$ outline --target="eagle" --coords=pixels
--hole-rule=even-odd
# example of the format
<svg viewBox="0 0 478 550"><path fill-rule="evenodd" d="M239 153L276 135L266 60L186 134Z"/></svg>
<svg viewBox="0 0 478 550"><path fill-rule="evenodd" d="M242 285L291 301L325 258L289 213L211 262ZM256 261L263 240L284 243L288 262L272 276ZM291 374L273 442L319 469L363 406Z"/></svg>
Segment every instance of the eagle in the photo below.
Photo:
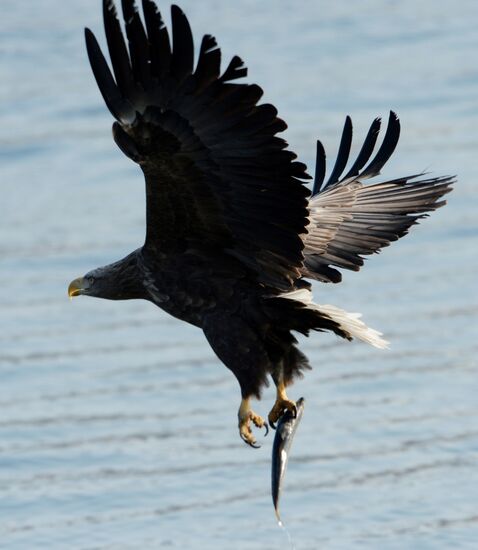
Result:
<svg viewBox="0 0 478 550"><path fill-rule="evenodd" d="M146 191L146 237L143 245L119 261L92 270L69 283L69 297L82 295L113 300L146 299L175 317L202 329L214 353L236 377L242 394L237 417L240 437L251 446L257 446L253 427L269 429L287 411L296 412L295 402L288 397L285 389L311 365L299 348L296 333L307 335L312 331L330 331L347 340L358 339L381 349L388 346L381 334L365 325L359 316L330 305L319 305L312 301L311 282L340 283L342 270L359 271L366 255L378 252L402 236L427 213L446 204L442 197L451 190L454 177L429 177L422 173L368 185L366 181L378 175L397 145L401 128L397 116L391 111L383 140L374 154L381 125L379 117L373 121L357 156L347 171L352 141L352 120L347 116L334 166L326 181L326 156L321 142L317 141L317 158L312 190L305 183L312 178L279 134L288 128L273 105L260 102L263 91L258 85L236 82L248 74L241 58L234 56L222 73L220 50L213 35L203 36L196 63L192 32L186 16L176 4L171 7L172 35L153 0L142 0L142 17L134 0L122 0L123 25L112 0L103 0L104 23L110 66L91 30L85 29L86 46L91 68L102 96L115 121L112 129L114 141L125 155L139 165L144 174ZM266 421L252 410L251 398L258 398L271 377L276 387L276 399Z"/></svg>

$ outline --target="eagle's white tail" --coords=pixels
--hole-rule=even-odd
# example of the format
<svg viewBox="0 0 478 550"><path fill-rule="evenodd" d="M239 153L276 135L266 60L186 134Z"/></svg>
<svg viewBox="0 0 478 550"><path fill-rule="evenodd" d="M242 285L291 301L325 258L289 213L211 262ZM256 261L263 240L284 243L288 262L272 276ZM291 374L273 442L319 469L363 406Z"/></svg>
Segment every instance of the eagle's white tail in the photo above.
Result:
<svg viewBox="0 0 478 550"><path fill-rule="evenodd" d="M338 324L342 330L349 334L350 337L359 339L375 347L382 349L388 348L389 344L385 339L381 338L381 333L367 326L364 322L360 320L361 313L350 313L331 305L323 305L315 304L312 300L312 294L307 288L298 290L282 294L280 298L284 298L298 301L307 306L307 308L314 309L322 314L327 316Z"/></svg>

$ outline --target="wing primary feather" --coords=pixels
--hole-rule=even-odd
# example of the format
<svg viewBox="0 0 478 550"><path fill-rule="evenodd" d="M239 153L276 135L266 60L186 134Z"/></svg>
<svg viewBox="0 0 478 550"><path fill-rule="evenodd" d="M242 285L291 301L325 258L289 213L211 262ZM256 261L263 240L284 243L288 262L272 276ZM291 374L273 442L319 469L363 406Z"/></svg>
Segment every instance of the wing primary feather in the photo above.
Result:
<svg viewBox="0 0 478 550"><path fill-rule="evenodd" d="M171 47L168 30L156 5L152 0L143 0L143 11L145 19L146 27L151 50L151 70L153 77L159 78L165 73L169 72L171 61Z"/></svg>
<svg viewBox="0 0 478 550"><path fill-rule="evenodd" d="M326 170L326 154L323 145L320 140L317 140L316 151L316 161L315 174L312 195L313 196L319 193L321 189L322 185L324 181Z"/></svg>
<svg viewBox="0 0 478 550"><path fill-rule="evenodd" d="M124 17L126 33L128 40L131 64L133 72L134 82L142 84L143 90L150 89L151 74L149 64L150 55L149 54L149 44L136 4L134 0L122 0L123 17Z"/></svg>
<svg viewBox="0 0 478 550"><path fill-rule="evenodd" d="M205 35L202 40L199 57L195 72L198 87L204 86L215 80L219 77L220 72L221 52L214 37L210 35Z"/></svg>
<svg viewBox="0 0 478 550"><path fill-rule="evenodd" d="M183 11L176 5L172 5L171 10L172 19L173 37L172 67L172 73L180 83L188 75L193 73L194 51L193 38L189 23Z"/></svg>
<svg viewBox="0 0 478 550"><path fill-rule="evenodd" d="M103 0L103 9L105 33L110 57L115 77L118 86L124 96L128 97L135 86L131 77L131 68L129 54L124 39L114 2L111 0Z"/></svg>
<svg viewBox="0 0 478 550"><path fill-rule="evenodd" d="M351 149L353 130L351 118L347 115L345 122L335 165L327 183L325 184L324 189L325 189L337 183L347 163Z"/></svg>
<svg viewBox="0 0 478 550"><path fill-rule="evenodd" d="M85 28L85 37L88 56L98 86L107 106L114 117L119 120L127 123L134 119L135 114L134 110L127 100L124 99L114 80L108 65L102 53L98 43L94 35L89 28Z"/></svg>
<svg viewBox="0 0 478 550"><path fill-rule="evenodd" d="M352 177L358 176L360 171L370 158L378 138L381 125L381 118L376 118L372 123L366 137L364 142L355 162L345 176L340 181L344 181Z"/></svg>
<svg viewBox="0 0 478 550"><path fill-rule="evenodd" d="M231 60L227 68L223 74L219 79L222 82L226 82L238 79L247 76L247 69L244 65L243 61L240 57L236 55Z"/></svg>
<svg viewBox="0 0 478 550"><path fill-rule="evenodd" d="M372 177L379 174L381 169L391 156L393 153L397 145L400 133L400 124L397 115L391 110L385 137L375 157L360 175L363 179Z"/></svg>

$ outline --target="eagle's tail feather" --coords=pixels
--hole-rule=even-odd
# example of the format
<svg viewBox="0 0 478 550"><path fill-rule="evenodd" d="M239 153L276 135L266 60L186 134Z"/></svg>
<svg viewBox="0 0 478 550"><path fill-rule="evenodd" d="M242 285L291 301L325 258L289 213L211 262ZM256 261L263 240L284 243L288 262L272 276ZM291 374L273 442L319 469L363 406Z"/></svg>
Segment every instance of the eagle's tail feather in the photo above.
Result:
<svg viewBox="0 0 478 550"><path fill-rule="evenodd" d="M340 328L349 334L352 338L356 338L377 348L386 350L389 346L389 342L382 338L382 333L367 326L364 322L360 320L361 314L348 312L332 305L320 305L312 303L310 307L316 308L321 314L325 314L339 324Z"/></svg>
<svg viewBox="0 0 478 550"><path fill-rule="evenodd" d="M388 342L381 337L381 333L367 326L360 318L361 314L357 313L350 313L331 305L321 305L313 303L311 291L305 288L285 293L270 299L274 304L273 308L275 312L282 310L285 320L287 316L289 330L295 330L307 334L311 329L320 331L329 330L346 339L351 340L355 338L381 349L388 348Z"/></svg>

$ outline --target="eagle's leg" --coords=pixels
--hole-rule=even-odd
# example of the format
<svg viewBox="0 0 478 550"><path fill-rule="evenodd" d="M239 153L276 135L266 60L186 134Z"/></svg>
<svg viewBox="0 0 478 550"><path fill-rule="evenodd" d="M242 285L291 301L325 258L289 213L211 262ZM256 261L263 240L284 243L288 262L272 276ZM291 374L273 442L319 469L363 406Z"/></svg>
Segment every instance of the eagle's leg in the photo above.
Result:
<svg viewBox="0 0 478 550"><path fill-rule="evenodd" d="M274 373L272 377L276 387L276 400L268 416L269 424L275 429L275 424L285 412L287 410L291 411L295 416L297 412L296 403L288 398L286 391L286 385L281 366L279 369L279 373Z"/></svg>
<svg viewBox="0 0 478 550"><path fill-rule="evenodd" d="M268 432L268 424L252 410L250 403L252 397L260 398L261 388L267 384L267 374L272 367L268 352L258 330L252 330L250 324L244 321L241 316L232 314L217 309L203 318L203 328L205 335L213 350L221 360L235 375L240 385L242 400L238 412L238 424L240 436L244 442L253 447L257 447L256 440L252 432L253 426L266 429L266 436ZM238 309L242 308L241 293Z"/></svg>
<svg viewBox="0 0 478 550"><path fill-rule="evenodd" d="M268 435L268 426L264 419L253 411L250 406L250 397L242 398L238 413L238 422L240 437L248 444L252 447L257 448L261 447L257 444L252 432L251 423L255 425L256 427L261 428L265 427L266 431L265 435Z"/></svg>

